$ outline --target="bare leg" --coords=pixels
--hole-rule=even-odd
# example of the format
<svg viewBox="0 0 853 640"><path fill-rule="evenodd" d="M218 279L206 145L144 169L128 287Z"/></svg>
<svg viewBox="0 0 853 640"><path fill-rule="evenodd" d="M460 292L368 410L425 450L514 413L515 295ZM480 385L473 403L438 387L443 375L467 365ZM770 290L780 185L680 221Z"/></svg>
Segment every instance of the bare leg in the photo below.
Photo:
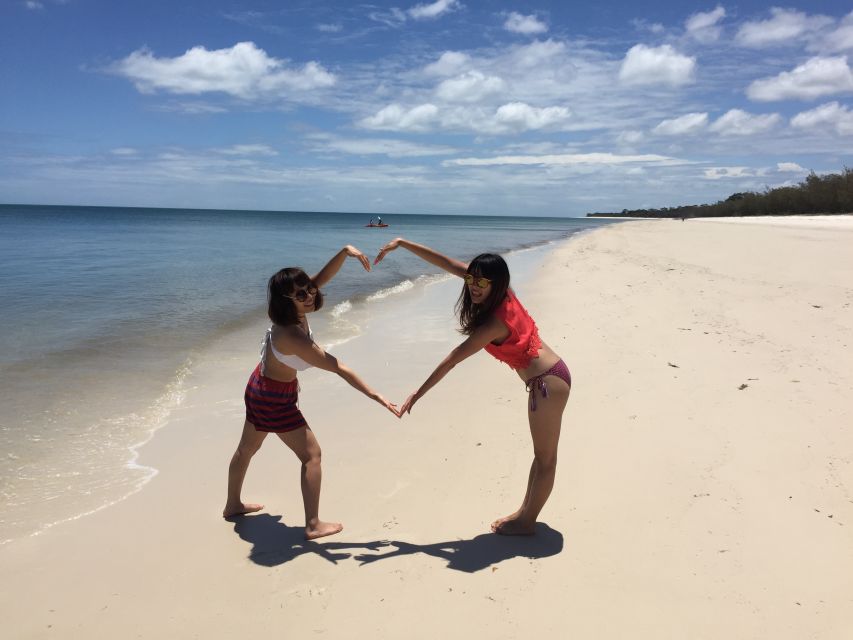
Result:
<svg viewBox="0 0 853 640"><path fill-rule="evenodd" d="M278 434L282 441L295 453L302 463L301 474L301 485L305 514L305 537L310 540L335 534L341 531L344 527L339 523L332 523L321 521L318 514L322 474L321 463L321 450L319 444L310 428L304 427L294 431Z"/></svg>
<svg viewBox="0 0 853 640"><path fill-rule="evenodd" d="M529 473L528 482L525 495L521 505L518 509L511 514L497 519L491 525L491 529L494 533L505 521L516 519L529 501L535 473L535 459Z"/></svg>
<svg viewBox="0 0 853 640"><path fill-rule="evenodd" d="M258 511L263 508L263 504L243 503L241 497L242 487L248 467L252 458L261 446L267 434L266 432L257 431L252 423L245 421L240 441L229 465L227 499L223 514L225 518Z"/></svg>
<svg viewBox="0 0 853 640"><path fill-rule="evenodd" d="M534 450L534 457L529 475L527 491L521 507L512 515L495 521L492 526L493 532L505 535L530 535L534 533L536 520L552 490L556 471L557 455L562 416L570 394L570 387L566 382L556 376L548 376L546 380L549 392L548 398L537 397L537 411L528 411L529 421Z"/></svg>

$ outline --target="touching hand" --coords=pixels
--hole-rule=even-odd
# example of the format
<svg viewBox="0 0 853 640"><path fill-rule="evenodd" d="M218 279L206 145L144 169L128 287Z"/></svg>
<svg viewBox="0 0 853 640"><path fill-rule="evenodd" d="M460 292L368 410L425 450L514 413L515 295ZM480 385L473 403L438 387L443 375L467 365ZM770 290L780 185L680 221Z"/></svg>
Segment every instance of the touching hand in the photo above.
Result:
<svg viewBox="0 0 853 640"><path fill-rule="evenodd" d="M408 398L403 405L399 410L398 417L402 417L403 413L411 413L411 410L415 403L417 402L418 398L416 393L412 393Z"/></svg>
<svg viewBox="0 0 853 640"><path fill-rule="evenodd" d="M348 256L358 258L365 270L369 272L371 269L371 265L368 257L355 247L351 245L347 245L345 248Z"/></svg>
<svg viewBox="0 0 853 640"><path fill-rule="evenodd" d="M377 399L379 403L386 407L390 411L397 417L401 417L401 415L397 408L397 405L394 403L392 403L380 395L379 395Z"/></svg>
<svg viewBox="0 0 853 640"><path fill-rule="evenodd" d="M377 256L374 261L374 265L379 263L383 259L387 253L396 249L399 245L401 238L396 238L383 246L380 250Z"/></svg>

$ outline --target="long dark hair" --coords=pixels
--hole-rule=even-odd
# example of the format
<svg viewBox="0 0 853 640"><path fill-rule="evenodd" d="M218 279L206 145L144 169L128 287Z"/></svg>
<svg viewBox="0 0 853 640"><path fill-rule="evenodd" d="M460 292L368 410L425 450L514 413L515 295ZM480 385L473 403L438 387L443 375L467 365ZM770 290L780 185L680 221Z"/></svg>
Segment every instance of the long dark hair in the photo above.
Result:
<svg viewBox="0 0 853 640"><path fill-rule="evenodd" d="M466 272L476 277L484 277L491 280L491 289L489 297L480 304L475 304L471 298L468 286L463 284L463 288L454 308L459 315L460 332L468 336L478 327L484 324L492 314L503 302L507 294L510 282L510 274L507 264L499 254L485 253L477 256L471 261Z"/></svg>
<svg viewBox="0 0 853 640"><path fill-rule="evenodd" d="M297 289L315 286L310 277L300 267L288 267L280 270L269 279L267 288L268 310L268 316L274 324L285 326L299 323L298 314L292 298L287 298ZM314 300L314 309L319 310L323 304L323 297L318 287Z"/></svg>

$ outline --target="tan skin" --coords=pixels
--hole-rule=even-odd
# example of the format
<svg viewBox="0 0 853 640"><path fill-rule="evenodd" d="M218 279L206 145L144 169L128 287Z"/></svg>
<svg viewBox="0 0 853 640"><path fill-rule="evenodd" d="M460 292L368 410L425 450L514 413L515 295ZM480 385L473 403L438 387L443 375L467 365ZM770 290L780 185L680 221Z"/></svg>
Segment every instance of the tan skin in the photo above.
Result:
<svg viewBox="0 0 853 640"><path fill-rule="evenodd" d="M325 351L309 337L307 315L315 310L315 295L307 289L305 301L290 298L297 311L298 324L287 326L273 325L271 339L276 350L285 355L296 355L314 367L337 374L357 390L399 416L396 406L368 386L354 371ZM296 454L302 464L300 477L305 515L305 537L310 540L335 534L343 529L342 523L322 521L319 517L319 501L322 475L320 446L310 427L302 427L293 431L275 434ZM260 448L268 433L256 430L254 425L245 421L240 441L229 465L228 492L223 517L228 518L261 510L264 505L243 502L241 496L242 485L251 459ZM319 288L325 285L337 274L347 257L357 258L366 271L370 271L370 263L367 257L355 247L349 245L340 250L311 280ZM291 383L297 376L297 371L270 355L266 358L264 375L278 381Z"/></svg>
<svg viewBox="0 0 853 640"><path fill-rule="evenodd" d="M525 495L520 507L512 513L494 521L491 526L493 532L504 535L532 535L535 531L535 521L553 489L562 416L570 394L570 385L559 377L548 375L546 379L549 392L548 398L537 397L537 411L527 411L534 452ZM410 413L417 401L439 382L459 363L478 352L490 343L499 344L509 336L509 330L501 320L494 316L479 327L445 357L420 387L405 402L399 410L399 415ZM400 247L405 248L424 260L460 278L466 276L468 264L441 254L428 247L397 237L382 247L373 264L378 264L388 253ZM526 368L515 370L523 381L545 373L561 359L544 341L538 355ZM491 292L491 283L482 288L475 283L467 286L473 302L479 304L487 301Z"/></svg>

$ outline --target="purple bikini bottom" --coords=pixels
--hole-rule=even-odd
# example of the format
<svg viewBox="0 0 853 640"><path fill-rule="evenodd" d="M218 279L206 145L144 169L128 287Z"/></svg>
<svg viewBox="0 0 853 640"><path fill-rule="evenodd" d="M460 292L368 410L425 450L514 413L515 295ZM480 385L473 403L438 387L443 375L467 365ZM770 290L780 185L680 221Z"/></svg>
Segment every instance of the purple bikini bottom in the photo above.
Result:
<svg viewBox="0 0 853 640"><path fill-rule="evenodd" d="M571 375L569 369L561 358L557 363L544 373L526 380L526 389L530 395L529 405L530 411L536 411L536 390L538 388L543 398L548 398L548 389L545 377L551 375L555 376L565 381L571 388Z"/></svg>

